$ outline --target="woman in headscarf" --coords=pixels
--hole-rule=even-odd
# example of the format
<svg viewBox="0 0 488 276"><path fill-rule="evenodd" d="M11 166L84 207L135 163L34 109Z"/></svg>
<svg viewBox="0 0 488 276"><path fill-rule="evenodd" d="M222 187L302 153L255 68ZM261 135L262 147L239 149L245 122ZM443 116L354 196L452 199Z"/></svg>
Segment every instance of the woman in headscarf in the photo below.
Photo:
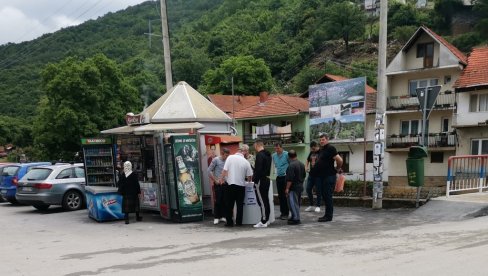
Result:
<svg viewBox="0 0 488 276"><path fill-rule="evenodd" d="M127 161L124 163L123 172L119 180L118 185L118 192L123 196L122 205L122 212L125 213L125 224L129 224L129 213L136 213L136 217L137 221L141 221L143 219L140 215L140 205L139 201L141 193L140 185L138 179L137 174L132 172L132 166L131 162Z"/></svg>

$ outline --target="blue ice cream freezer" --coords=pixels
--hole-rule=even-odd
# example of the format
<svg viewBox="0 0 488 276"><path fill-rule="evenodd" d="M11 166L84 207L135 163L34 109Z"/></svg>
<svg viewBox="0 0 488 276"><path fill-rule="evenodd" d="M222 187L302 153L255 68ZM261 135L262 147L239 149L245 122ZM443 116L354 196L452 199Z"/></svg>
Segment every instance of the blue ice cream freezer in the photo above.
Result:
<svg viewBox="0 0 488 276"><path fill-rule="evenodd" d="M89 217L94 219L97 221L107 221L124 219L124 214L122 211L122 196L117 193L117 187L87 186L86 185L85 189L86 198L88 213Z"/></svg>

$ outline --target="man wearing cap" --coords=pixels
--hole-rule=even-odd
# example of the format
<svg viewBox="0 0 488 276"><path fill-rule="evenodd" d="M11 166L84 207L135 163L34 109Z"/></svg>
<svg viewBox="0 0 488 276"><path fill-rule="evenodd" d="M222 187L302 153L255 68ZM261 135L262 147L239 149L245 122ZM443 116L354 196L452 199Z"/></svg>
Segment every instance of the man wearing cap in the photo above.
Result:
<svg viewBox="0 0 488 276"><path fill-rule="evenodd" d="M319 157L316 165L322 186L321 188L322 196L325 202L325 215L317 220L320 222L325 222L332 221L333 215L333 197L332 197L335 186L336 180L336 175L341 169L343 162L335 147L329 144L329 138L328 134L324 133L320 135L320 144L321 148L319 153Z"/></svg>

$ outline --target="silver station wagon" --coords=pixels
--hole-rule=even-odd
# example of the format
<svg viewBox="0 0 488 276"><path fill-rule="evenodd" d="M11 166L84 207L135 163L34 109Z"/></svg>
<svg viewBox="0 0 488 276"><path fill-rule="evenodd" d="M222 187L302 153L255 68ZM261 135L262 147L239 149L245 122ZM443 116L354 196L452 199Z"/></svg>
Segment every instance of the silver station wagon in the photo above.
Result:
<svg viewBox="0 0 488 276"><path fill-rule="evenodd" d="M18 183L16 195L17 202L24 204L31 205L39 210L47 210L50 205L61 205L65 210L70 211L78 210L84 207L85 191L85 177L84 168L82 163L68 164L37 167L30 170Z"/></svg>

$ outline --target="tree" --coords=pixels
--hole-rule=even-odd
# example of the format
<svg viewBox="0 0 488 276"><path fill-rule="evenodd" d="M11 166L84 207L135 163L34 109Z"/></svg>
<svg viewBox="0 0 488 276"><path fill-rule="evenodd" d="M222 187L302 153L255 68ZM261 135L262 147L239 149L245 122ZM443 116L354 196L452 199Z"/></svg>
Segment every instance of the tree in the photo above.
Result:
<svg viewBox="0 0 488 276"><path fill-rule="evenodd" d="M463 4L461 0L435 0L434 10L437 14L436 18L436 22L437 28L446 34L450 34L452 19L455 13L463 8Z"/></svg>
<svg viewBox="0 0 488 276"><path fill-rule="evenodd" d="M231 78L233 77L234 81L234 91L236 94L255 95L262 91L269 91L273 84L273 81L269 67L265 63L263 59L257 59L252 56L235 56L223 61L221 65L218 68L209 70L204 74L204 85L198 88L203 92L208 93L222 92L225 94L231 94L232 90Z"/></svg>
<svg viewBox="0 0 488 276"><path fill-rule="evenodd" d="M136 89L127 83L116 63L100 53L92 58L81 61L73 57L68 58L57 64L48 64L42 73L42 87L45 93L40 102L34 128L34 145L41 153L44 158L55 159L72 160L75 152L80 151L80 137L99 135L100 130L111 128L120 125L124 122L124 116L128 111L137 112L141 106L141 101Z"/></svg>
<svg viewBox="0 0 488 276"><path fill-rule="evenodd" d="M357 5L350 2L342 2L331 5L326 11L325 27L330 37L335 39L342 38L346 46L346 50L349 51L349 41L360 36L364 33L365 20L366 20L365 14Z"/></svg>
<svg viewBox="0 0 488 276"><path fill-rule="evenodd" d="M477 13L479 17L479 19L476 25L476 28L483 39L487 40L488 38L488 0L477 0L475 3L474 9Z"/></svg>

